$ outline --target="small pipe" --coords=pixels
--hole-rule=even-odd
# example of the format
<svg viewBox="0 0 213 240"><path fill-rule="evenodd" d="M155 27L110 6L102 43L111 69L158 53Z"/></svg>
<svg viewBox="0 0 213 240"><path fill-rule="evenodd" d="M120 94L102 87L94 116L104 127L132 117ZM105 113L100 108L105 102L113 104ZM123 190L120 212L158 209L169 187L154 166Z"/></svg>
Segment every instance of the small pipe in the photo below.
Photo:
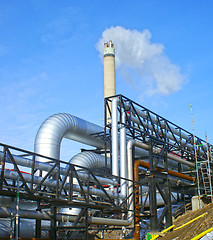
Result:
<svg viewBox="0 0 213 240"><path fill-rule="evenodd" d="M174 229L174 231L178 230L188 225L189 224L190 224L199 219L203 217L209 213L207 212L205 212L205 213L195 218L180 226Z"/></svg>
<svg viewBox="0 0 213 240"><path fill-rule="evenodd" d="M134 237L131 239L135 240L139 240L140 238L140 220L139 209L140 211L139 202L139 184L138 186L139 178L139 166L147 168L149 168L149 164L140 160L136 160L134 164L134 179L135 185L134 183L135 193L135 200L134 207L135 216L134 225ZM177 176L181 178L189 180L189 177L191 181L195 179L187 176L184 176L184 174L180 174L169 170L168 173L172 176ZM157 171L165 171L164 169L160 168L156 168Z"/></svg>
<svg viewBox="0 0 213 240"><path fill-rule="evenodd" d="M202 239L200 238L206 235L206 234L213 231L213 227L209 228L209 229L205 231L193 238L190 240L197 240Z"/></svg>
<svg viewBox="0 0 213 240"><path fill-rule="evenodd" d="M135 186L134 186L136 190L135 193L135 203L134 205L133 196L133 183L129 181L128 183L128 187L129 193L127 194L131 197L129 197L129 201L130 207L129 206L130 211L134 211L135 212L134 231L134 235L133 240L139 240L140 236L140 227L139 220L140 222L139 211L139 191L137 182L139 181L139 166L145 167L149 167L149 164L140 160L137 161L135 161L134 168L134 176ZM128 141L127 145L128 167L128 178L129 180L133 180L133 148L134 146L148 150L150 146L139 142L132 139ZM177 173L177 175L176 174L176 172L170 170L169 174L172 174L177 176L180 177L186 177L188 181L189 179L193 180L195 179L187 176L183 176L183 174ZM159 168L160 172L164 169Z"/></svg>
<svg viewBox="0 0 213 240"><path fill-rule="evenodd" d="M15 217L16 231L16 235L15 233L16 237L16 240L18 240L19 236L19 206L20 202L19 195L19 175L17 178L17 190L16 197L17 195L16 204L16 213Z"/></svg>
<svg viewBox="0 0 213 240"><path fill-rule="evenodd" d="M120 174L121 180L120 178L121 189L121 193L123 196L127 196L127 184L125 179L122 178L127 178L127 167L126 144L126 128L124 124L125 124L125 114L123 111L122 116L122 122L120 130Z"/></svg>
<svg viewBox="0 0 213 240"><path fill-rule="evenodd" d="M160 233L164 233L163 234L169 231L173 228L175 227L175 225L171 225L171 226L167 228L160 232ZM161 236L157 234L156 236L152 237L152 239L150 240L155 240L156 239Z"/></svg>
<svg viewBox="0 0 213 240"><path fill-rule="evenodd" d="M195 178L191 177L186 175L172 170L168 170L168 174L171 176L177 177L183 179L193 182L195 182ZM140 162L140 166L148 169L150 168L149 163L139 160ZM156 167L155 170L161 172L165 172L165 169L164 169L160 167Z"/></svg>
<svg viewBox="0 0 213 240"><path fill-rule="evenodd" d="M188 166L190 167L194 167L196 166L192 163L181 158L168 153L167 154L167 158L168 158L175 161ZM144 149L148 151L149 151L150 147L150 146L141 142L136 141L132 139L128 141L135 141L134 145L137 147ZM155 154L159 154L161 153L161 149L158 149L154 148L153 151Z"/></svg>

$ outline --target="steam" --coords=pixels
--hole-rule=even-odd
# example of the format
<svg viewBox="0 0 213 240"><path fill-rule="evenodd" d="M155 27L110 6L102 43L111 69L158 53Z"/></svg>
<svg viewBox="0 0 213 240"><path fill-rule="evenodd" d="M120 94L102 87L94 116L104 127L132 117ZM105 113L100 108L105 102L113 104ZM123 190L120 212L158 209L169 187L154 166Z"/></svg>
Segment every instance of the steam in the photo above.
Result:
<svg viewBox="0 0 213 240"><path fill-rule="evenodd" d="M180 73L180 68L177 66L171 63L169 59L165 53L163 44L155 43L151 43L151 35L150 31L146 29L141 32L136 30L132 30L126 29L120 26L112 27L105 30L104 31L96 46L99 52L101 57L103 56L103 50L104 42L112 40L115 46L116 60L116 67L121 69L121 73L122 73L126 81L130 83L134 88L137 87L145 89L146 94L150 96L154 94L168 95L176 91L180 90L185 80L185 76Z"/></svg>

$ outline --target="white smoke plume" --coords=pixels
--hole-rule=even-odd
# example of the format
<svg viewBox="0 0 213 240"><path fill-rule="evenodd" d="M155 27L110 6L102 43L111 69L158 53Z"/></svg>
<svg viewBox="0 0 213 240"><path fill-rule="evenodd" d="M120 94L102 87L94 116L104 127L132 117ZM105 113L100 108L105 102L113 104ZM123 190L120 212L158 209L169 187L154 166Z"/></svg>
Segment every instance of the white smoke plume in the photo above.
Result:
<svg viewBox="0 0 213 240"><path fill-rule="evenodd" d="M116 62L116 67L121 69L124 76L130 83L136 87L141 87L145 90L147 95L159 94L163 95L167 95L179 90L182 86L185 80L186 80L185 76L180 73L179 67L171 63L168 57L165 53L163 44L155 43L151 43L151 35L150 31L146 29L141 32L136 30L132 30L126 29L120 26L111 27L103 31L102 36L99 40L96 46L99 52L101 57L103 57L103 52L104 42L112 40L115 46ZM136 73L137 78L133 77Z"/></svg>

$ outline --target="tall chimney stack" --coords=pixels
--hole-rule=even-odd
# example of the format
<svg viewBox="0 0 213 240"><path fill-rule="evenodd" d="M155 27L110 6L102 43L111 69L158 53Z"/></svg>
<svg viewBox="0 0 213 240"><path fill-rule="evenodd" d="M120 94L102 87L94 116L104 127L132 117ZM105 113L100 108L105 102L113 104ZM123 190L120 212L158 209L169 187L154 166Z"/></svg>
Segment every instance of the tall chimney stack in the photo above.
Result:
<svg viewBox="0 0 213 240"><path fill-rule="evenodd" d="M104 98L112 96L116 94L115 91L115 51L114 46L111 40L108 42L110 43L106 42L104 44Z"/></svg>

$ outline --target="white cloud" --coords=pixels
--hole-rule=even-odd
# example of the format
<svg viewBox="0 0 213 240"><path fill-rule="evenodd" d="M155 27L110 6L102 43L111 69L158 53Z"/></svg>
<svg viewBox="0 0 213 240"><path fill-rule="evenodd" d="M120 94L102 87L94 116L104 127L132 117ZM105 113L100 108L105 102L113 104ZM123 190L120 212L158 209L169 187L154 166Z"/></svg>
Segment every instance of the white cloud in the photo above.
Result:
<svg viewBox="0 0 213 240"><path fill-rule="evenodd" d="M141 86L146 86L145 93L147 95L159 94L163 95L167 95L179 90L180 90L185 80L185 76L181 74L179 67L171 63L169 58L165 53L163 44L151 42L151 35L150 31L146 29L141 31L126 29L120 26L111 27L103 31L102 36L99 40L96 46L100 53L102 58L103 52L104 41L112 40L115 46L116 60L116 68L122 67L122 73L125 74L124 67L127 73L124 80L129 81L126 79L130 78L131 85L134 83L136 87ZM133 81L129 69L133 70L138 76L137 80Z"/></svg>

